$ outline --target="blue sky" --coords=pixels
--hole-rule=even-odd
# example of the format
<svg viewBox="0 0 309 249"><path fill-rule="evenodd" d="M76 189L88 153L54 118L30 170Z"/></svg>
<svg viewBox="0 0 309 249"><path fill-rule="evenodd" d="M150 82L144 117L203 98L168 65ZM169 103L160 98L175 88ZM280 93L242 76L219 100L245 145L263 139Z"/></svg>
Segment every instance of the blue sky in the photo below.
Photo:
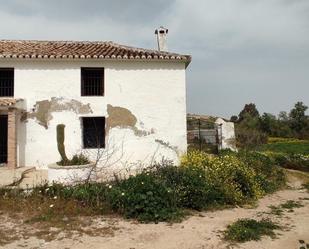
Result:
<svg viewBox="0 0 309 249"><path fill-rule="evenodd" d="M156 48L154 30L161 25L169 28L168 46L171 51L193 55L193 60L187 71L187 86L188 112L229 117L240 112L245 103L255 102L260 112L277 113L282 110L289 111L297 100L309 105L309 0L303 0L164 0L135 0L125 1L115 0L111 1L101 0L13 0L7 1L1 0L0 17L0 39L39 39L62 40L109 40L129 45L148 48Z"/></svg>

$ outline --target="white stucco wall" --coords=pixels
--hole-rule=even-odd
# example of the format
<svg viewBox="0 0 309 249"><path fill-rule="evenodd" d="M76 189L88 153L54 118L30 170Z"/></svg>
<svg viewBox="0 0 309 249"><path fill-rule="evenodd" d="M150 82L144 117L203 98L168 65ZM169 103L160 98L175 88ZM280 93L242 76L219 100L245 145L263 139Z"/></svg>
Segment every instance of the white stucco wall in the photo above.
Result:
<svg viewBox="0 0 309 249"><path fill-rule="evenodd" d="M218 118L215 122L218 127L219 136L220 140L219 148L220 150L225 149L229 149L233 151L237 151L236 144L236 140L234 124L233 122L227 122L222 119L223 118Z"/></svg>
<svg viewBox="0 0 309 249"><path fill-rule="evenodd" d="M107 104L128 109L137 119L137 128L152 134L144 136L136 136L131 128L113 128L106 138L108 150L116 151L109 164L117 160L117 167L122 167L139 162L146 164L154 158L159 161L162 157L173 160L177 163L177 159L180 154L186 151L187 144L186 137L186 98L185 75L185 64L177 62L98 61L76 60L12 60L0 61L0 67L15 67L15 97L24 99L23 105L27 112L31 113L37 101L49 100L53 97L62 98L63 104L73 99L85 104L89 104L92 112L88 114L79 114L70 110L51 113L52 118L49 122L47 129L40 125L36 119L28 119L18 123L18 166L35 166L41 168L45 168L50 164L58 161L60 157L57 150L56 135L56 126L62 123L66 125L65 132L65 141L66 151L69 156L82 151L93 157L97 150L82 150L81 116L107 116ZM80 97L80 67L105 67L105 96L99 97Z"/></svg>

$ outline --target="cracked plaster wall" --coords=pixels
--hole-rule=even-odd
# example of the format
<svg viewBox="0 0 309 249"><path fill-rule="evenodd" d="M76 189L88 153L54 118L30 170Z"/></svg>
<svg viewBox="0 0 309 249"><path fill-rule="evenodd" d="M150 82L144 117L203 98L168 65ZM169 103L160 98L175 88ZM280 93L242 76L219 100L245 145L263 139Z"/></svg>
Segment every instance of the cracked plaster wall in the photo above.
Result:
<svg viewBox="0 0 309 249"><path fill-rule="evenodd" d="M147 163L155 157L159 160L163 156L177 162L179 154L186 151L186 109L185 86L185 67L183 63L146 62L123 62L57 61L33 61L18 60L2 63L2 66L15 68L15 98L24 98L24 103L26 110L18 125L18 143L19 165L35 166L43 168L59 159L56 143L56 125L63 122L66 126L66 147L68 156L81 151L82 146L81 135L81 116L103 116L107 117L106 128L108 142L116 147L123 147L124 154L120 160L130 163L138 162ZM105 67L105 97L80 97L80 67ZM88 154L90 150L82 150Z"/></svg>

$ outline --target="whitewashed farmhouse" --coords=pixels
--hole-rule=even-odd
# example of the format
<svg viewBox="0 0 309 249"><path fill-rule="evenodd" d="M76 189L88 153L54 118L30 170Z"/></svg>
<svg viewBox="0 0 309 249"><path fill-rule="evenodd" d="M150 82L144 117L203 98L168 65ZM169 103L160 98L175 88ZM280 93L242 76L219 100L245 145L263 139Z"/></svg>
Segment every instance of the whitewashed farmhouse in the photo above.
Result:
<svg viewBox="0 0 309 249"><path fill-rule="evenodd" d="M177 162L178 158L187 149L186 130L186 69L191 60L190 56L166 52L166 29L158 29L156 33L159 46L158 50L149 50L125 46L110 42L46 41L0 40L0 165L13 169L17 167L30 166L43 169L61 159L57 149L56 128L58 124L65 124L65 145L68 156L78 153L88 153L91 157L95 157L97 150L111 150L116 154L119 165L141 162L146 163L152 160L159 160L163 157ZM96 129L99 139L95 144L91 137Z"/></svg>

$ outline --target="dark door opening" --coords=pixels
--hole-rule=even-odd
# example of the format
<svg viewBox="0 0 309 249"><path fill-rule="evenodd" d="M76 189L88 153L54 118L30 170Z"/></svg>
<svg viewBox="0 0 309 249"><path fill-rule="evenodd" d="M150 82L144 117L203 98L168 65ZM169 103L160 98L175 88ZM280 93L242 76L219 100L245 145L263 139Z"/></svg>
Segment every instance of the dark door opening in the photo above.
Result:
<svg viewBox="0 0 309 249"><path fill-rule="evenodd" d="M6 115L0 115L0 164L7 163L7 155L8 149L7 151L8 135L8 116Z"/></svg>

